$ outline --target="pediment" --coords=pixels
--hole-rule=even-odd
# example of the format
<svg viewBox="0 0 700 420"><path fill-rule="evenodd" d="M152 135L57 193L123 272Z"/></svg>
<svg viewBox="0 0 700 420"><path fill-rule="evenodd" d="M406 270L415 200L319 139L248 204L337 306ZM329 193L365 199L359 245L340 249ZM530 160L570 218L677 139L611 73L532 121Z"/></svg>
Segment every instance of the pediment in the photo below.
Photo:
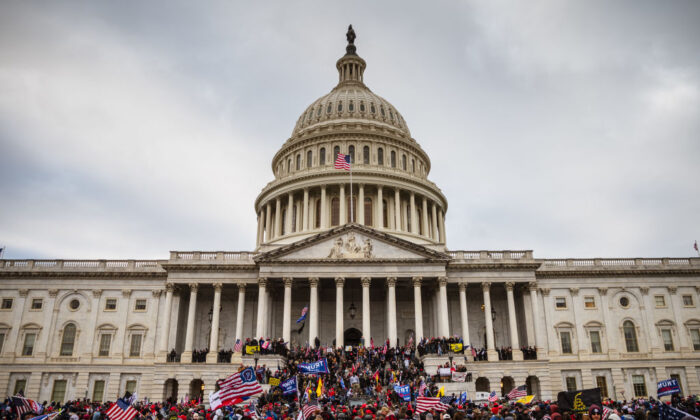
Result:
<svg viewBox="0 0 700 420"><path fill-rule="evenodd" d="M330 263L337 262L368 262L391 261L446 261L450 259L448 255L367 227L355 224L348 224L259 255L255 259L259 262L279 262L310 261Z"/></svg>

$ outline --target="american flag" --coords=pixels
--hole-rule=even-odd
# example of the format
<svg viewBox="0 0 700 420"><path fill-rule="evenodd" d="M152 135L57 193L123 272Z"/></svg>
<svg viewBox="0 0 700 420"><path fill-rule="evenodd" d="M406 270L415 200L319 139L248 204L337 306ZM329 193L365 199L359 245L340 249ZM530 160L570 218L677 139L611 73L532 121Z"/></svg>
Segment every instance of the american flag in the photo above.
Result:
<svg viewBox="0 0 700 420"><path fill-rule="evenodd" d="M488 399L488 401L491 402L496 402L498 399L498 397L495 391L493 391L489 394Z"/></svg>
<svg viewBox="0 0 700 420"><path fill-rule="evenodd" d="M106 412L106 414L110 420L131 420L138 412L130 405L121 398L114 402Z"/></svg>
<svg viewBox="0 0 700 420"><path fill-rule="evenodd" d="M264 349L268 349L270 347L271 341L272 340L267 340L269 341L264 341L261 346Z"/></svg>
<svg viewBox="0 0 700 420"><path fill-rule="evenodd" d="M684 418L688 418L689 417L697 420L697 418L687 413L660 402L659 405L659 420L680 420Z"/></svg>
<svg viewBox="0 0 700 420"><path fill-rule="evenodd" d="M347 155L339 153L335 161L334 165L335 169L343 169L349 171L350 169L350 155Z"/></svg>
<svg viewBox="0 0 700 420"><path fill-rule="evenodd" d="M419 389L419 396L424 396L427 386L425 382L422 382Z"/></svg>
<svg viewBox="0 0 700 420"><path fill-rule="evenodd" d="M234 348L234 352L239 353L237 352L241 352L243 346L243 342L239 339L237 339Z"/></svg>
<svg viewBox="0 0 700 420"><path fill-rule="evenodd" d="M522 385L511 390L507 395L508 399L512 400L517 399L523 397L527 395L527 389L525 385Z"/></svg>
<svg viewBox="0 0 700 420"><path fill-rule="evenodd" d="M18 417L20 417L25 413L33 412L39 414L43 411L43 406L35 401L24 397L20 395L16 395L18 396L11 397L11 406L15 407Z"/></svg>
<svg viewBox="0 0 700 420"><path fill-rule="evenodd" d="M608 418L608 416L613 412L607 406L603 406L603 411L602 420L604 420Z"/></svg>
<svg viewBox="0 0 700 420"><path fill-rule="evenodd" d="M248 397L262 392L263 390L257 380L255 373L251 367L249 367L239 372L233 374L219 383L220 389L219 397L224 403L237 398Z"/></svg>
<svg viewBox="0 0 700 420"><path fill-rule="evenodd" d="M449 409L449 405L445 404L437 397L422 397L418 396L416 400L416 412L420 414L421 413L434 409L437 411L446 411Z"/></svg>
<svg viewBox="0 0 700 420"><path fill-rule="evenodd" d="M62 413L63 410L59 410L59 411L34 417L28 420L51 420L55 419L58 415Z"/></svg>
<svg viewBox="0 0 700 420"><path fill-rule="evenodd" d="M311 418L312 418L316 410L320 410L320 407L317 405L307 404L302 407L302 411L304 419Z"/></svg>

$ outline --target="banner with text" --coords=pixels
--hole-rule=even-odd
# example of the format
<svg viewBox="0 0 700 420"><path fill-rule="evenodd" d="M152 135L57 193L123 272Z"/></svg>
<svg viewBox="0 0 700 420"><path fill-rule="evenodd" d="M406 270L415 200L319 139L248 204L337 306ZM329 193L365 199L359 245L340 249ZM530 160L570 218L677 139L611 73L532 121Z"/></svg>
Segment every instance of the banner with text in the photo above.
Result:
<svg viewBox="0 0 700 420"><path fill-rule="evenodd" d="M326 357L316 362L310 363L303 363L298 365L298 369L299 373L308 374L314 374L329 373Z"/></svg>
<svg viewBox="0 0 700 420"><path fill-rule="evenodd" d="M297 382L297 378L298 377L294 376L292 378L288 379L281 383L280 384L279 386L282 390L283 395L291 395L297 393L298 389Z"/></svg>
<svg viewBox="0 0 700 420"><path fill-rule="evenodd" d="M281 379L279 378L270 377L268 380L268 383L272 386L279 386L281 381Z"/></svg>
<svg viewBox="0 0 700 420"><path fill-rule="evenodd" d="M452 374L452 381L455 382L465 382L466 380L467 372L459 372L453 371Z"/></svg>
<svg viewBox="0 0 700 420"><path fill-rule="evenodd" d="M410 385L405 385L401 386L397 385L393 387L395 391L404 401L409 402L411 401Z"/></svg>
<svg viewBox="0 0 700 420"><path fill-rule="evenodd" d="M664 380L657 383L657 395L658 397L670 395L681 392L680 387L676 379L667 379L669 380Z"/></svg>

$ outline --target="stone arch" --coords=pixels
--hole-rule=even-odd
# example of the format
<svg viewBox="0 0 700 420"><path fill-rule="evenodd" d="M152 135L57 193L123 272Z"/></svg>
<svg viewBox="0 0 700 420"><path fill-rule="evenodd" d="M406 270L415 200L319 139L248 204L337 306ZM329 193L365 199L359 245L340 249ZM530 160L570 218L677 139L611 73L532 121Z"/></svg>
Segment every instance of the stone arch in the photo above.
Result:
<svg viewBox="0 0 700 420"><path fill-rule="evenodd" d="M356 346L361 344L362 335L361 331L355 328L349 328L344 331L344 341L345 345L349 345Z"/></svg>
<svg viewBox="0 0 700 420"><path fill-rule="evenodd" d="M538 376L531 375L526 378L526 386L528 395L535 395L534 400L539 400L541 395L540 388L540 382Z"/></svg>
<svg viewBox="0 0 700 420"><path fill-rule="evenodd" d="M168 402L173 403L177 402L178 388L178 380L174 378L170 378L165 381L164 385L163 394L163 400Z"/></svg>
<svg viewBox="0 0 700 420"><path fill-rule="evenodd" d="M514 387L515 386L515 382L513 378L509 376L505 376L501 378L500 382L501 394L499 395L503 396L507 395Z"/></svg>
<svg viewBox="0 0 700 420"><path fill-rule="evenodd" d="M204 385L203 381L200 379L193 379L190 383L189 396L190 400L198 400L203 397Z"/></svg>
<svg viewBox="0 0 700 420"><path fill-rule="evenodd" d="M82 309L82 305L85 305L87 312L91 312L92 309L91 300L84 292L76 290L72 290L67 292L57 299L55 308L60 308L63 303L67 300L72 297L79 297L81 301L81 307L76 311L80 311Z"/></svg>
<svg viewBox="0 0 700 420"><path fill-rule="evenodd" d="M478 392L490 392L490 383L488 378L484 377L480 377L476 379L475 384L475 391Z"/></svg>

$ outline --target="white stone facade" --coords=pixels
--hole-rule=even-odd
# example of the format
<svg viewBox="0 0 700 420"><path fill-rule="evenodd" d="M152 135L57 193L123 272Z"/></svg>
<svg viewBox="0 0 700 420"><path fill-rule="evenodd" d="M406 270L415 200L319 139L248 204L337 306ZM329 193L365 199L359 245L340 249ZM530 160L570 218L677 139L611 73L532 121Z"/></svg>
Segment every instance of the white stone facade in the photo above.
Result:
<svg viewBox="0 0 700 420"><path fill-rule="evenodd" d="M501 390L501 383L525 384L541 398L552 398L559 390L604 385L609 396L619 398L655 394L656 381L677 376L685 393L700 393L700 258L613 259L535 259L531 251L447 251L445 231L446 197L428 178L431 161L410 133L397 109L363 85L365 62L352 52L338 60L339 83L332 92L313 103L301 116L292 134L272 160L275 180L264 187L255 204L258 226L255 252L171 252L168 260L0 260L0 392L11 393L20 388L37 400L92 398L112 400L128 389L154 400L212 391L216 379L235 371L242 358L234 357L231 363L217 363L217 349L232 349L237 338L278 337L297 345L319 338L322 343L341 345L360 337L404 343L409 337L464 336L467 344L488 349L489 361L473 361L472 356L450 355L467 363L473 380L465 385L468 391ZM497 361L496 347L536 346L538 360L522 360L522 353L514 349L513 360ZM352 188L348 172L333 168L334 151L354 155ZM309 306L309 320L300 335L295 321L304 306ZM211 348L205 363L191 363L192 351ZM430 356L424 361L431 369L447 359ZM166 358L172 348L181 356L178 362ZM351 317L350 305L358 309Z"/></svg>

